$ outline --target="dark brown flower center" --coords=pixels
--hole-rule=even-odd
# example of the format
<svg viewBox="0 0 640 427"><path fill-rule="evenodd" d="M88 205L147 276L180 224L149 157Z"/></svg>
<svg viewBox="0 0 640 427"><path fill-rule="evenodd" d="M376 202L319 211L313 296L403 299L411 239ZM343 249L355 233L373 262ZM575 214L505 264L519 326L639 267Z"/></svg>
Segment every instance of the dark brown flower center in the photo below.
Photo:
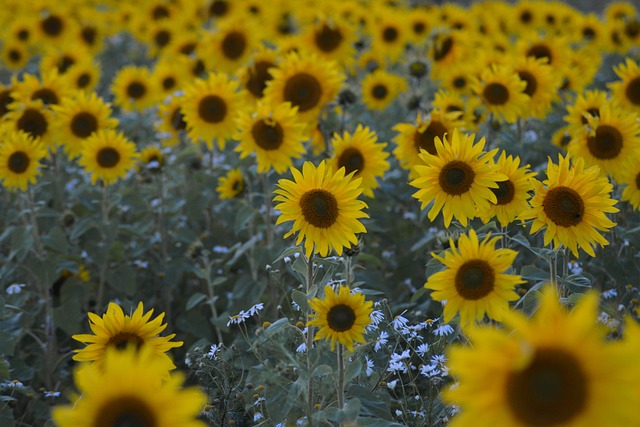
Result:
<svg viewBox="0 0 640 427"><path fill-rule="evenodd" d="M247 90L254 96L257 98L262 98L263 94L268 82L273 78L268 71L271 68L275 66L275 64L269 61L258 61L249 71L249 76L246 85Z"/></svg>
<svg viewBox="0 0 640 427"><path fill-rule="evenodd" d="M566 147L572 139L571 134L567 132L565 132L562 136L560 140L560 144L562 147Z"/></svg>
<svg viewBox="0 0 640 427"><path fill-rule="evenodd" d="M27 29L20 29L17 33L17 38L22 41L27 41L30 37L30 31Z"/></svg>
<svg viewBox="0 0 640 427"><path fill-rule="evenodd" d="M33 93L31 97L32 100L40 100L46 105L59 104L59 98L53 90L46 88L41 88Z"/></svg>
<svg viewBox="0 0 640 427"><path fill-rule="evenodd" d="M587 115L591 116L595 118L600 116L600 111L598 107L592 107L585 110L586 115L584 113L581 117L581 121L583 125L589 124L588 123L588 119L586 116Z"/></svg>
<svg viewBox="0 0 640 427"><path fill-rule="evenodd" d="M514 199L515 193L515 188L510 179L505 181L495 182L498 184L498 188L491 188L492 192L493 192L497 199L496 205L505 205L510 203Z"/></svg>
<svg viewBox="0 0 640 427"><path fill-rule="evenodd" d="M640 22L639 22L635 20L630 20L625 26L624 32L629 38L634 39L639 33L640 35Z"/></svg>
<svg viewBox="0 0 640 427"><path fill-rule="evenodd" d="M16 174L21 174L25 172L28 168L30 163L30 159L27 153L20 151L15 151L9 156L8 163L8 167L10 171Z"/></svg>
<svg viewBox="0 0 640 427"><path fill-rule="evenodd" d="M152 9L152 16L155 21L158 21L169 17L170 15L169 9L162 5L158 5Z"/></svg>
<svg viewBox="0 0 640 427"><path fill-rule="evenodd" d="M491 105L504 105L509 99L509 91L507 87L500 83L493 82L486 85L483 91L483 96L487 102Z"/></svg>
<svg viewBox="0 0 640 427"><path fill-rule="evenodd" d="M209 15L212 16L219 17L217 18L224 16L229 10L229 5L227 1L225 0L214 0L211 4L209 8Z"/></svg>
<svg viewBox="0 0 640 427"><path fill-rule="evenodd" d="M448 130L446 126L440 122L434 120L422 131L416 131L414 135L414 144L418 153L422 148L432 155L437 155L437 152L435 144L435 138L437 137L444 141L444 137Z"/></svg>
<svg viewBox="0 0 640 427"><path fill-rule="evenodd" d="M349 331L355 323L356 318L356 314L353 308L344 304L339 304L330 308L327 314L327 325L333 330L337 332L342 332Z"/></svg>
<svg viewBox="0 0 640 427"><path fill-rule="evenodd" d="M343 151L338 160L338 167L340 168L344 167L346 176L352 172L356 171L355 176L364 169L365 163L365 159L360 150L350 147Z"/></svg>
<svg viewBox="0 0 640 427"><path fill-rule="evenodd" d="M523 92L531 97L533 97L536 92L538 86L536 77L531 73L527 71L519 71L518 74L519 78L526 83L525 90L524 88Z"/></svg>
<svg viewBox="0 0 640 427"><path fill-rule="evenodd" d="M80 112L73 117L71 121L70 126L72 133L79 138L86 138L96 131L98 128L98 121L94 115L88 112Z"/></svg>
<svg viewBox="0 0 640 427"><path fill-rule="evenodd" d="M596 31L591 27L586 27L582 29L582 34L584 38L588 40L592 40L596 35Z"/></svg>
<svg viewBox="0 0 640 427"><path fill-rule="evenodd" d="M372 88L371 93L373 97L379 100L385 99L388 95L388 91L387 87L383 84L377 84Z"/></svg>
<svg viewBox="0 0 640 427"><path fill-rule="evenodd" d="M463 76L459 76L455 78L454 77L453 83L454 87L458 88L459 89L463 89L467 84L467 79Z"/></svg>
<svg viewBox="0 0 640 427"><path fill-rule="evenodd" d="M332 52L337 49L340 45L343 39L341 32L336 28L332 28L325 24L324 24L320 30L316 31L315 36L315 42L317 47L322 51L328 53Z"/></svg>
<svg viewBox="0 0 640 427"><path fill-rule="evenodd" d="M207 123L217 123L223 121L227 114L227 106L225 101L220 97L216 95L208 95L200 100L198 108L199 117Z"/></svg>
<svg viewBox="0 0 640 427"><path fill-rule="evenodd" d="M41 27L45 34L52 37L56 37L60 35L63 30L64 24L61 18L55 15L51 15L41 21Z"/></svg>
<svg viewBox="0 0 640 427"><path fill-rule="evenodd" d="M103 168L112 168L116 166L120 161L120 153L115 149L111 147L104 147L98 151L96 158L98 165ZM123 335L119 334L118 336ZM116 338L114 337L112 340Z"/></svg>
<svg viewBox="0 0 640 427"><path fill-rule="evenodd" d="M635 178L635 182L637 189L639 189L640 191L640 173L638 173Z"/></svg>
<svg viewBox="0 0 640 427"><path fill-rule="evenodd" d="M106 401L103 405L97 412L94 420L86 420L89 424L95 427L157 427L159 423L154 412L153 408L149 407L148 403L143 401L136 396L127 396L123 394Z"/></svg>
<svg viewBox="0 0 640 427"><path fill-rule="evenodd" d="M165 91L169 91L175 87L177 83L176 79L172 76L170 76L162 79L161 83L163 88Z"/></svg>
<svg viewBox="0 0 640 427"><path fill-rule="evenodd" d="M526 54L530 57L534 57L538 59L547 58L549 64L551 64L553 60L552 52L547 45L541 44L535 44L528 49Z"/></svg>
<svg viewBox="0 0 640 427"><path fill-rule="evenodd" d="M232 185L232 189L234 193L238 194L242 192L244 188L244 181L241 179L237 179L233 181Z"/></svg>
<svg viewBox="0 0 640 427"><path fill-rule="evenodd" d="M287 81L284 88L284 100L291 103L292 105L297 106L300 112L305 112L314 108L318 105L322 95L322 87L317 78L307 73L301 72L290 77Z"/></svg>
<svg viewBox="0 0 640 427"><path fill-rule="evenodd" d="M512 414L524 425L537 427L565 425L572 422L578 414L582 414L588 402L590 391L587 377L576 357L563 349L553 348L536 349L534 357L524 369L510 373L507 380L506 398Z"/></svg>
<svg viewBox="0 0 640 427"><path fill-rule="evenodd" d="M582 197L574 190L568 187L563 186L559 186L549 190L543 201L543 209L548 218L552 220L557 226L568 227L577 225L582 221L584 213L584 203Z"/></svg>
<svg viewBox="0 0 640 427"><path fill-rule="evenodd" d="M76 63L75 59L72 57L68 55L63 55L59 60L56 65L60 74L64 74L68 69Z"/></svg>
<svg viewBox="0 0 640 427"><path fill-rule="evenodd" d="M333 194L325 190L319 189L310 190L303 194L300 200L300 206L306 222L318 228L330 228L337 220L339 215L338 204L337 200Z"/></svg>
<svg viewBox="0 0 640 427"><path fill-rule="evenodd" d="M247 46L247 41L246 37L242 32L236 31L231 31L223 38L221 46L222 51L225 57L234 60L240 59L246 50Z"/></svg>
<svg viewBox="0 0 640 427"><path fill-rule="evenodd" d="M193 75L197 77L201 76L202 74L206 69L204 62L200 59L197 59L193 65L192 70L191 68L192 75Z"/></svg>
<svg viewBox="0 0 640 427"><path fill-rule="evenodd" d="M256 144L261 148L268 151L276 150L281 146L284 141L284 131L281 125L276 121L262 119L254 124L251 131L252 136Z"/></svg>
<svg viewBox="0 0 640 427"><path fill-rule="evenodd" d="M625 92L626 97L631 103L635 105L640 106L640 77L636 77L630 81L627 85Z"/></svg>
<svg viewBox="0 0 640 427"><path fill-rule="evenodd" d="M87 44L91 46L95 44L96 39L97 35L97 31L94 27L86 26L82 28L81 33L81 37L86 43Z"/></svg>
<svg viewBox="0 0 640 427"><path fill-rule="evenodd" d="M607 125L599 125L595 131L595 135L587 138L587 146L594 157L605 160L609 159L613 159L618 157L623 147L623 137L620 131L615 127Z"/></svg>
<svg viewBox="0 0 640 427"><path fill-rule="evenodd" d="M155 33L154 38L154 43L155 43L157 47L162 48L166 46L171 40L171 33L164 29L162 29Z"/></svg>
<svg viewBox="0 0 640 427"><path fill-rule="evenodd" d="M383 40L388 43L392 43L396 41L399 37L399 33L397 29L393 27L389 26L386 26L382 32Z"/></svg>
<svg viewBox="0 0 640 427"><path fill-rule="evenodd" d="M189 41L190 42L186 42L179 48L179 52L184 55L191 55L194 51L196 47L196 43Z"/></svg>
<svg viewBox="0 0 640 427"><path fill-rule="evenodd" d="M177 107L173 112L171 115L171 119L170 120L172 128L177 131L184 130L186 129L186 123L184 120L184 116L181 111L180 107Z"/></svg>
<svg viewBox="0 0 640 427"><path fill-rule="evenodd" d="M20 62L22 58L22 53L17 49L13 49L13 48L9 50L8 54L8 58L11 62L18 63Z"/></svg>
<svg viewBox="0 0 640 427"><path fill-rule="evenodd" d="M474 181L475 173L471 167L465 162L454 160L445 165L440 172L439 177L439 184L442 190L449 195L456 196L467 193L471 187Z"/></svg>
<svg viewBox="0 0 640 427"><path fill-rule="evenodd" d="M488 295L493 291L495 283L495 271L487 261L479 259L471 259L462 264L456 273L455 280L455 286L458 294L465 300L478 300Z"/></svg>
<svg viewBox="0 0 640 427"><path fill-rule="evenodd" d="M521 23L526 24L532 23L531 22L533 18L533 13L532 15L531 11L525 10L520 14L519 18Z"/></svg>
<svg viewBox="0 0 640 427"><path fill-rule="evenodd" d="M415 35L421 35L426 31L427 27L424 22L416 22L412 25L412 29Z"/></svg>
<svg viewBox="0 0 640 427"><path fill-rule="evenodd" d="M78 76L78 77L76 81L77 85L77 87L81 89L87 87L91 82L91 76L87 73L83 73Z"/></svg>
<svg viewBox="0 0 640 427"><path fill-rule="evenodd" d="M142 98L145 96L147 90L146 85L142 82L137 81L133 81L126 87L127 96L135 100Z"/></svg>
<svg viewBox="0 0 640 427"><path fill-rule="evenodd" d="M445 39L436 43L434 47L433 53L433 57L434 61L439 61L446 57L451 51L453 47L454 43L452 37L446 37Z"/></svg>
<svg viewBox="0 0 640 427"><path fill-rule="evenodd" d="M42 137L48 130L48 123L46 117L38 109L29 108L24 110L23 114L21 116L17 121L16 125L18 130L21 130L29 134L34 138Z"/></svg>

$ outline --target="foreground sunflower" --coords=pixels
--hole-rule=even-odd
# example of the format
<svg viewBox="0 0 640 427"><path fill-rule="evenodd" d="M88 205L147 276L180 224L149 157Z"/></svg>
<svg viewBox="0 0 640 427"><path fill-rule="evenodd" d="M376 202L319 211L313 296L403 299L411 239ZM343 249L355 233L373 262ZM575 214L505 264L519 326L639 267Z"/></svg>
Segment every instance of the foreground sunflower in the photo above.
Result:
<svg viewBox="0 0 640 427"><path fill-rule="evenodd" d="M241 195L245 189L245 182L243 174L240 169L232 169L224 176L219 178L216 190L222 200L235 198Z"/></svg>
<svg viewBox="0 0 640 427"><path fill-rule="evenodd" d="M412 195L421 202L421 209L425 209L429 203L434 202L428 214L429 221L433 221L441 210L444 216L444 226L448 228L454 216L464 226L475 217L476 212L488 209L490 203L497 203L496 194L491 190L499 188L498 182L508 180L507 176L496 171L496 167L492 159L497 150L489 152L484 152L485 139L483 138L474 144L475 135L466 135L455 129L451 137L436 138L435 143L437 155L433 155L423 150L420 155L425 164L415 166L415 173L419 177L409 183L420 190Z"/></svg>
<svg viewBox="0 0 640 427"><path fill-rule="evenodd" d="M86 139L84 146L79 159L79 164L84 167L85 171L91 174L91 180L94 185L99 178L107 185L113 184L119 179L124 177L128 171L132 169L138 157L135 144L127 140L123 134L111 129L97 131Z"/></svg>
<svg viewBox="0 0 640 427"><path fill-rule="evenodd" d="M201 412L207 400L205 393L194 387L182 388L185 379L183 374L167 375L167 361L157 358L151 348L145 347L138 351L132 345L123 350L108 349L104 357L104 363L100 366L95 364L83 365L75 369L74 374L75 383L82 396L71 405L53 407L53 420L58 427L105 426L201 427L207 425L196 418Z"/></svg>
<svg viewBox="0 0 640 427"><path fill-rule="evenodd" d="M302 173L295 168L291 168L294 181L280 178L274 201L280 203L274 207L281 212L276 224L293 221L292 229L283 237L287 238L298 231L296 246L304 240L305 252L309 258L314 252L326 257L333 249L341 256L344 248L349 248L358 243L356 233L365 233L366 229L358 219L369 217L361 210L369 206L357 198L363 191L360 178L353 178L353 174L346 175L343 167L335 172L323 161L316 167L310 162L305 162L302 168Z"/></svg>
<svg viewBox="0 0 640 427"><path fill-rule="evenodd" d="M515 285L526 282L519 276L504 273L513 263L518 252L508 249L495 249L495 244L501 237L490 238L489 234L480 243L474 230L470 229L468 236L464 235L460 236L457 249L454 240L450 239L450 249L441 256L432 253L432 256L445 265L446 269L430 276L424 286L434 291L431 296L434 301L446 301L444 308L444 322L450 322L456 314L460 312L460 324L464 326L483 320L486 314L490 319L501 321L503 315L509 308L508 302L520 299L514 289Z"/></svg>
<svg viewBox="0 0 640 427"><path fill-rule="evenodd" d="M390 154L383 150L388 145L385 143L377 143L377 136L375 132L359 124L357 128L352 134L346 132L342 135L335 134L332 140L334 154L330 162L335 171L344 167L347 175L354 172L354 177L362 179L361 187L363 188L363 194L368 197L374 197L373 190L379 186L377 178L382 178L384 174L389 168L389 162L386 160Z"/></svg>
<svg viewBox="0 0 640 427"><path fill-rule="evenodd" d="M74 360L81 362L95 362L102 364L105 360L106 353L110 348L123 349L129 345L133 346L139 350L145 347L149 347L154 355L165 360L169 369L176 369L166 353L170 349L182 346L182 342L171 341L175 336L175 334L164 336L159 335L168 325L162 323L164 312L150 320L154 310L152 309L144 313L143 303L141 301L132 315L125 315L121 307L117 304L111 302L102 318L94 313L88 312L90 328L94 334L77 334L72 336L73 340L88 344L84 349L75 350Z"/></svg>
<svg viewBox="0 0 640 427"><path fill-rule="evenodd" d="M543 290L539 308L531 320L516 310L504 314L503 321L507 330L486 326L469 329L471 345L451 347L448 353L450 372L457 380L457 385L443 392L443 401L460 406L460 413L451 420L450 427L484 427L497 426L528 427L593 426L597 425L620 426L637 424L637 393L638 371L636 367L637 354L632 347L621 342L606 341L607 330L596 322L598 311L598 298L595 292L583 297L569 314L560 304L553 288L547 287Z"/></svg>
<svg viewBox="0 0 640 427"><path fill-rule="evenodd" d="M544 246L553 241L555 249L563 245L571 250L574 256L578 258L578 248L582 249L590 255L595 256L593 246L598 242L602 247L609 244L599 231L607 231L616 225L605 214L619 212L614 206L617 201L611 198L612 186L606 178L602 176L598 165L586 169L582 158L574 159L571 166L569 158L559 155L559 164L554 164L549 157L547 169L547 179L542 183L533 180L535 195L530 201L531 208L520 214L519 219L525 220L532 219L531 234L535 233L545 227Z"/></svg>
<svg viewBox="0 0 640 427"><path fill-rule="evenodd" d="M373 310L373 303L365 300L364 294L357 292L352 293L349 287L341 285L337 294L331 286L326 286L324 290L325 294L323 299L315 298L308 303L314 311L311 315L307 326L315 326L320 328L315 336L315 340L325 339L330 341L333 351L337 342L345 346L349 351L353 351L354 342L365 343L364 337L365 329L371 322L370 315Z"/></svg>
<svg viewBox="0 0 640 427"><path fill-rule="evenodd" d="M19 131L10 131L3 138L3 142L0 146L0 178L2 181L2 185L10 191L14 191L18 190L25 191L30 184L35 184L36 178L40 173L39 167L41 162L47 155L47 151L41 143L35 141L26 133Z"/></svg>

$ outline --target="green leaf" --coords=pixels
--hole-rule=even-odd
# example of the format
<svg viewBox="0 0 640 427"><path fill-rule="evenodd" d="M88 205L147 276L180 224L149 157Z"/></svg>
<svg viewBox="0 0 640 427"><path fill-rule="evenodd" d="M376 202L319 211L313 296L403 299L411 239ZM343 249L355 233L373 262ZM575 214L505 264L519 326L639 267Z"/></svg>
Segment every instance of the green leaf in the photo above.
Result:
<svg viewBox="0 0 640 427"><path fill-rule="evenodd" d="M549 272L542 270L536 266L530 265L526 265L521 268L520 275L525 279L537 281L550 281L550 276Z"/></svg>
<svg viewBox="0 0 640 427"><path fill-rule="evenodd" d="M308 303L307 296L306 294L298 290L293 290L292 294L292 298L294 302L300 306L302 312L307 312L311 309Z"/></svg>
<svg viewBox="0 0 640 427"><path fill-rule="evenodd" d="M8 258L11 259L16 258L18 262L22 262L28 254L34 243L33 234L30 227L16 227L13 231L11 238L11 251Z"/></svg>
<svg viewBox="0 0 640 427"><path fill-rule="evenodd" d="M205 294L197 292L197 293L193 294L188 300L186 304L186 311L188 311L192 309L207 298Z"/></svg>
<svg viewBox="0 0 640 427"><path fill-rule="evenodd" d="M345 371L345 384L350 382L350 381L356 377L361 373L363 365L361 360L360 359L356 359L356 360L348 364L348 365Z"/></svg>
<svg viewBox="0 0 640 427"><path fill-rule="evenodd" d="M3 359L5 358L0 358L0 381L2 381L6 380L10 378L10 366L7 360Z"/></svg>
<svg viewBox="0 0 640 427"><path fill-rule="evenodd" d="M354 398L348 400L345 405L339 416L339 420L337 420L341 423L351 423L355 421L360 413L362 405L360 400L358 398Z"/></svg>
<svg viewBox="0 0 640 427"><path fill-rule="evenodd" d="M106 277L108 285L115 290L121 292L130 297L136 294L136 274L134 269L127 265L121 265L108 271Z"/></svg>
<svg viewBox="0 0 640 427"><path fill-rule="evenodd" d="M360 253L357 258L358 262L367 263L371 264L376 267L379 268L383 268L384 266L383 262L377 257L371 254L367 253Z"/></svg>
<svg viewBox="0 0 640 427"><path fill-rule="evenodd" d="M66 233L58 226L56 226L51 229L47 235L42 237L42 243L47 247L51 249L60 253L65 254L68 252L68 245Z"/></svg>
<svg viewBox="0 0 640 427"><path fill-rule="evenodd" d="M591 288L591 280L583 275L578 274L574 274L567 277L563 281L572 287L583 288Z"/></svg>
<svg viewBox="0 0 640 427"><path fill-rule="evenodd" d="M329 366L324 364L322 365L316 366L316 367L313 371L311 377L316 377L329 376L333 374L333 369Z"/></svg>
<svg viewBox="0 0 640 427"><path fill-rule="evenodd" d="M383 419L388 420L392 419L388 403L381 400L373 393L366 388L358 384L353 384L347 388L347 396L357 397L361 401L364 414Z"/></svg>
<svg viewBox="0 0 640 427"><path fill-rule="evenodd" d="M290 258L295 257L295 254L302 254L303 252L301 247L297 246L286 249L286 250L283 251L281 255L276 258L273 262L274 263L275 263L282 260L286 257Z"/></svg>
<svg viewBox="0 0 640 427"><path fill-rule="evenodd" d="M271 324L256 340L253 345L254 347L265 342L283 328L287 325L289 325L289 318L281 318Z"/></svg>
<svg viewBox="0 0 640 427"><path fill-rule="evenodd" d="M91 217L87 217L79 220L71 232L69 236L69 240L75 240L82 236L88 231L93 228L97 228L97 225L95 219Z"/></svg>

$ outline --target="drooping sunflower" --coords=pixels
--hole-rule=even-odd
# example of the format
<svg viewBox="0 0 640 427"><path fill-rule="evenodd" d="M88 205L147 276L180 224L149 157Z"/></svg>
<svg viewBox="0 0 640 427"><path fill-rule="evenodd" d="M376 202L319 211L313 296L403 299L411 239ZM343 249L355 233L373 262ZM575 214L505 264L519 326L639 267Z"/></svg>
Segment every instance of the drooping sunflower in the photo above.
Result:
<svg viewBox="0 0 640 427"><path fill-rule="evenodd" d="M2 181L2 185L10 191L14 191L18 190L25 191L30 184L34 184L38 175L40 174L40 164L47 154L46 148L40 142L36 141L29 135L21 131L9 131L3 137L3 142L0 146L0 178Z"/></svg>
<svg viewBox="0 0 640 427"><path fill-rule="evenodd" d="M616 225L605 214L619 212L614 206L617 201L611 198L612 186L606 177L601 176L600 168L596 166L585 168L583 158L573 159L572 166L569 157L559 156L559 164L555 165L549 157L547 169L547 179L543 182L533 181L535 195L530 201L531 208L523 212L518 218L523 220L532 219L531 234L535 233L545 227L544 246L553 241L555 249L563 245L571 250L574 256L578 257L578 248L582 249L591 256L595 256L593 246L597 243L604 247L608 242L599 231L607 231Z"/></svg>
<svg viewBox="0 0 640 427"><path fill-rule="evenodd" d="M308 303L314 311L311 315L307 326L315 326L319 328L315 336L315 340L327 339L331 344L331 350L334 350L336 342L346 347L349 351L353 351L354 343L365 343L364 337L365 329L371 322L370 315L373 310L373 303L365 300L364 294L357 292L352 293L349 287L341 285L337 294L331 286L325 286L323 299L315 298Z"/></svg>
<svg viewBox="0 0 640 427"><path fill-rule="evenodd" d="M165 163L165 157L163 153L158 146L148 146L143 149L140 153L140 161L139 170L145 170L153 174L157 174L163 170Z"/></svg>
<svg viewBox="0 0 640 427"><path fill-rule="evenodd" d="M176 369L166 352L174 348L182 346L183 342L177 341L170 341L175 337L175 333L165 336L158 335L168 326L162 323L165 313L161 313L152 320L154 308L145 313L143 303L139 303L132 315L125 315L122 309L118 304L111 302L102 317L92 312L88 313L90 328L94 334L78 334L71 336L75 340L88 345L82 349L76 349L73 359L80 362L96 362L100 365L104 363L107 350L111 348L122 350L131 345L138 350L148 346L156 357L164 360L168 369Z"/></svg>
<svg viewBox="0 0 640 427"><path fill-rule="evenodd" d="M294 52L289 54L279 63L277 68L273 68L269 70L273 78L268 84L264 92L267 102L276 105L287 102L298 108L298 112L305 121L315 124L320 111L325 105L336 97L342 85L344 77L339 71L337 63L330 61L321 61L316 55L308 54L299 54Z"/></svg>
<svg viewBox="0 0 640 427"><path fill-rule="evenodd" d="M239 143L236 149L240 154L240 158L244 158L255 153L258 173L266 173L272 168L280 175L292 166L292 159L301 157L306 151L303 143L308 137L305 131L306 125L297 117L297 109L288 103L273 106L260 102L253 114L240 114L237 120L237 126L238 132L235 138Z"/></svg>
<svg viewBox="0 0 640 427"><path fill-rule="evenodd" d="M196 50L200 57L204 58L208 69L230 73L234 73L243 65L248 61L252 53L257 46L257 42L260 38L260 35L255 33L256 27L251 27L251 31L242 21L236 19L231 21L227 21L223 23L217 28L215 32L205 34L198 44Z"/></svg>
<svg viewBox="0 0 640 427"><path fill-rule="evenodd" d="M21 131L28 134L37 141L41 142L46 147L50 147L54 145L52 142L53 128L53 121L52 112L45 106L41 100L36 101L20 102L16 102L10 105L11 110L5 115L5 122L8 130Z"/></svg>
<svg viewBox="0 0 640 427"><path fill-rule="evenodd" d="M134 143L127 140L124 135L112 129L104 129L94 133L85 140L82 151L80 155L79 164L84 167L85 171L91 174L91 180L93 185L100 179L107 185L114 184L119 178L124 178L128 171L132 169L139 156Z"/></svg>
<svg viewBox="0 0 640 427"><path fill-rule="evenodd" d="M583 129L588 123L588 119L590 116L597 117L600 115L600 106L601 106L610 102L605 91L595 90L588 90L583 93L579 94L572 105L567 106L567 110L568 114L564 116L564 120L567 124L567 127L571 133L575 133Z"/></svg>
<svg viewBox="0 0 640 427"><path fill-rule="evenodd" d="M467 47L469 43L466 39L464 32L439 32L433 39L430 48L429 56L431 60L431 74L433 78L440 78L448 72L452 64L462 59L466 54L469 48Z"/></svg>
<svg viewBox="0 0 640 427"><path fill-rule="evenodd" d="M435 138L436 155L431 154L425 150L421 151L420 158L424 161L424 165L418 164L414 168L418 177L409 184L419 189L413 196L421 202L421 209L425 209L429 203L434 202L428 214L429 220L433 221L442 209L444 217L444 224L447 229L453 218L458 219L463 226L467 225L469 219L473 219L478 211L488 209L490 203L497 203L496 194L491 190L499 188L498 182L508 180L507 176L497 171L493 159L497 149L489 152L484 152L485 138L480 139L476 144L474 134L468 135L454 129L452 135L446 135L443 139Z"/></svg>
<svg viewBox="0 0 640 427"><path fill-rule="evenodd" d="M382 111L393 102L400 93L404 92L407 88L407 83L402 77L389 73L382 69L378 69L366 75L362 81L361 85L362 95L362 101L368 109Z"/></svg>
<svg viewBox="0 0 640 427"><path fill-rule="evenodd" d="M114 96L114 103L126 111L142 111L154 105L157 99L157 93L151 83L151 75L148 68L144 67L131 66L127 66L118 71L112 82L111 91Z"/></svg>
<svg viewBox="0 0 640 427"><path fill-rule="evenodd" d="M364 190L360 187L361 179L346 174L342 168L335 172L322 160L317 167L310 162L304 162L301 172L294 168L290 168L295 181L280 179L275 193L274 202L281 202L274 207L281 212L275 224L293 221L293 227L284 237L298 233L296 245L305 240L304 247L308 258L313 252L325 257L334 249L340 256L344 248L350 248L358 242L356 233L365 233L366 229L359 219L369 217L363 210L369 206L357 198Z"/></svg>
<svg viewBox="0 0 640 427"><path fill-rule="evenodd" d="M494 65L491 67L483 70L479 79L475 80L472 85L472 89L480 98L488 112L494 114L495 118L510 123L514 123L521 115L523 110L529 101L529 96L524 93L527 83L519 78L518 74L512 68L507 66Z"/></svg>
<svg viewBox="0 0 640 427"><path fill-rule="evenodd" d="M244 191L246 186L244 176L240 169L231 169L226 175L219 178L216 190L221 200L231 199L239 197Z"/></svg>
<svg viewBox="0 0 640 427"><path fill-rule="evenodd" d="M612 92L614 99L633 111L640 114L640 68L635 61L627 57L624 64L620 64L614 68L615 73L622 80L615 82L607 84Z"/></svg>
<svg viewBox="0 0 640 427"><path fill-rule="evenodd" d="M343 135L334 134L331 142L334 153L329 162L332 166L334 170L345 168L345 173L348 175L355 171L354 178L362 178L361 186L363 189L363 194L368 197L374 197L373 190L379 186L377 179L383 177L385 172L389 169L389 163L386 159L389 157L389 153L383 150L388 145L385 143L378 143L376 133L368 128L358 124L357 129L351 134L345 131Z"/></svg>
<svg viewBox="0 0 640 427"><path fill-rule="evenodd" d="M79 91L72 97L64 98L60 104L53 107L56 114L56 119L55 123L58 136L68 156L72 159L80 156L86 139L95 132L102 129L115 129L118 124L118 120L111 117L111 110L110 105L97 96L95 92L89 92Z"/></svg>
<svg viewBox="0 0 640 427"><path fill-rule="evenodd" d="M308 27L303 36L304 43L305 47L325 60L331 60L335 61L343 67L348 68L353 64L356 54L354 43L356 40L356 33L350 24L339 19L330 18L321 20Z"/></svg>
<svg viewBox="0 0 640 427"><path fill-rule="evenodd" d="M256 102L262 99L268 82L273 78L269 71L272 68L277 66L277 53L273 50L261 47L251 56L251 63L240 68L237 73L242 86L249 94L254 101Z"/></svg>
<svg viewBox="0 0 640 427"><path fill-rule="evenodd" d="M620 179L625 174L625 169L635 162L640 152L640 124L637 120L637 114L611 103L605 103L599 107L599 116L588 116L588 125L573 134L573 138L569 144L568 151L570 155L582 157L585 161L586 166L598 165L603 173L608 174L616 179Z"/></svg>
<svg viewBox="0 0 640 427"><path fill-rule="evenodd" d="M184 89L184 95L181 99L181 111L187 126L188 135L193 142L204 141L211 150L214 139L221 150L225 147L227 140L231 138L236 131L235 124L235 117L244 110L243 96L238 92L238 83L222 73L210 73L207 79L197 79Z"/></svg>
<svg viewBox="0 0 640 427"><path fill-rule="evenodd" d="M595 292L582 297L572 312L568 312L559 302L555 291L549 285L543 290L539 308L531 320L515 309L505 313L502 320L507 330L488 326L476 327L469 330L471 345L451 347L448 354L450 373L457 378L457 386L447 389L442 395L444 401L460 406L460 412L450 422L451 427L508 425L513 427L554 426L631 425L637 422L637 372L634 368L638 351L632 346L606 339L607 329L597 323L598 298Z"/></svg>
<svg viewBox="0 0 640 427"><path fill-rule="evenodd" d="M533 188L531 180L536 174L531 172L528 165L520 167L520 157L507 156L505 151L502 152L496 163L498 171L509 178L505 181L498 182L498 188L491 189L496 196L497 201L490 203L488 209L478 210L477 215L486 224L491 218L496 217L501 226L505 227L510 223L515 220L520 213L529 208L528 200L529 198L529 193Z"/></svg>
<svg viewBox="0 0 640 427"><path fill-rule="evenodd" d="M55 406L52 413L55 424L60 427L95 426L108 426L205 427L205 423L197 419L207 400L205 393L196 387L183 388L184 377L182 373L167 374L167 361L157 358L150 346L145 346L138 351L133 346L129 346L120 352L112 348L107 349L102 365L90 364L82 365L75 369L74 374L75 383L82 396L71 405Z"/></svg>
<svg viewBox="0 0 640 427"><path fill-rule="evenodd" d="M551 67L542 60L527 56L519 59L512 67L520 79L526 83L525 87L523 91L529 98L520 115L524 118L529 117L535 117L543 120L551 110L552 102L558 97L557 93L560 85L560 81L552 71Z"/></svg>
<svg viewBox="0 0 640 427"><path fill-rule="evenodd" d="M514 290L515 285L526 282L519 276L505 273L512 265L518 252L510 249L495 249L495 244L500 238L499 236L491 238L488 234L480 243L475 231L471 229L468 235L460 235L457 249L454 241L450 238L450 249L441 256L432 253L433 257L448 268L430 276L424 286L433 291L430 296L436 301L446 301L444 308L444 322L450 322L456 314L460 313L460 324L464 326L482 321L486 315L491 319L500 321L504 313L509 310L509 302L520 298Z"/></svg>

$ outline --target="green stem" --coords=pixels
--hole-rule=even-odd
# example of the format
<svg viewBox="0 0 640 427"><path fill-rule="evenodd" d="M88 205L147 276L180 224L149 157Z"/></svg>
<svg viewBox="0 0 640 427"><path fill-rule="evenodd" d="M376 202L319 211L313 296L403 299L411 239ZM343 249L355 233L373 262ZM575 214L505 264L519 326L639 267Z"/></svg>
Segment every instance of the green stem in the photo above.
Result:
<svg viewBox="0 0 640 427"><path fill-rule="evenodd" d="M211 263L207 258L206 263L206 277L208 297L208 304L211 310L213 318L217 320L218 316L217 309L215 305L215 293L213 284L211 280ZM219 344L223 344L222 334L220 328L215 324L214 327Z"/></svg>
<svg viewBox="0 0 640 427"><path fill-rule="evenodd" d="M109 186L103 182L102 189L103 196L102 201L102 219L105 224L109 224L109 212L110 208L109 203Z"/></svg>
<svg viewBox="0 0 640 427"><path fill-rule="evenodd" d="M311 375L313 366L309 354L313 344L313 327L309 325L309 313L307 310L306 317L307 331L306 342L307 364L307 373L308 377L307 386L307 413L308 425L312 427L313 399L313 380ZM313 284L313 251L308 259L306 283L307 289L307 300L310 296L309 294Z"/></svg>
<svg viewBox="0 0 640 427"><path fill-rule="evenodd" d="M45 253L40 236L39 229L37 222L36 209L35 203L29 187L25 192L27 199L29 215L36 251L36 256L41 259L45 256Z"/></svg>
<svg viewBox="0 0 640 427"><path fill-rule="evenodd" d="M337 389L338 408L341 410L344 408L344 384L345 376L344 357L343 353L344 349L342 344L338 342L337 347L338 376Z"/></svg>
<svg viewBox="0 0 640 427"><path fill-rule="evenodd" d="M550 282L553 287L558 291L558 295L562 296L562 292L561 294L559 287L558 289L557 270L557 251L554 251L553 256L552 254L549 258L550 281Z"/></svg>
<svg viewBox="0 0 640 427"><path fill-rule="evenodd" d="M273 237L272 216L272 209L270 197L268 172L262 175L264 197L264 202L266 206L265 221L267 246L270 247L273 245L274 235Z"/></svg>

